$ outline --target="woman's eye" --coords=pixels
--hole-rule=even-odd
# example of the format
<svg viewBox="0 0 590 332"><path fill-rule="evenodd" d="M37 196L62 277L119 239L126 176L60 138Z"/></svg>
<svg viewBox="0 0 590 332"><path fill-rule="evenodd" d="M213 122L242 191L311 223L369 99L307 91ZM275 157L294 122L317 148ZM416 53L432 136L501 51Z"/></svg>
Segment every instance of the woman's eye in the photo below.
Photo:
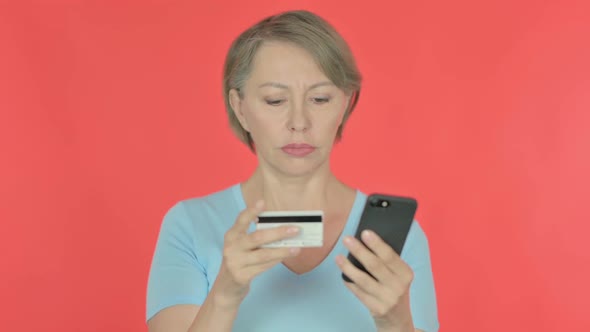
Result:
<svg viewBox="0 0 590 332"><path fill-rule="evenodd" d="M330 101L330 98L324 97L314 97L316 98L312 98L313 102L317 104L322 104L326 103Z"/></svg>
<svg viewBox="0 0 590 332"><path fill-rule="evenodd" d="M282 104L284 100L278 99L267 99L266 102L268 105L273 106L278 106Z"/></svg>

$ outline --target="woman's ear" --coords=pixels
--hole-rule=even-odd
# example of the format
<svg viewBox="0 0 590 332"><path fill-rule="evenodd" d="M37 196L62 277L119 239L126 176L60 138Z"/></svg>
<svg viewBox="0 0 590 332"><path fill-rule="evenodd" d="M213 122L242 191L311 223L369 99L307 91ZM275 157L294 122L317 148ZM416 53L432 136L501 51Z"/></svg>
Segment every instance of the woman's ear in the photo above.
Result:
<svg viewBox="0 0 590 332"><path fill-rule="evenodd" d="M244 115L242 105L242 101L239 92L235 89L231 89L229 93L229 99L230 105L234 114L240 123L243 129L249 132L249 129L247 125L247 122Z"/></svg>

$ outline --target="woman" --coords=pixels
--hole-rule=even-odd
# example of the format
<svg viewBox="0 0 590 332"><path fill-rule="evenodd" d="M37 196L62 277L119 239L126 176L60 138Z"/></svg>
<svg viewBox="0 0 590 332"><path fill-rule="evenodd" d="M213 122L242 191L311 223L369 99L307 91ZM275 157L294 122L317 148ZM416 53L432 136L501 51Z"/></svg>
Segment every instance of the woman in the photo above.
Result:
<svg viewBox="0 0 590 332"><path fill-rule="evenodd" d="M413 223L401 258L374 233L364 234L365 247L353 237L366 198L365 194L343 183L331 173L329 158L333 143L340 138L345 123L355 106L360 90L360 76L348 46L333 28L321 18L307 11L292 11L266 18L240 35L230 47L224 71L224 94L230 123L237 135L257 156L259 163L253 174L244 182L205 196L181 201L169 210L164 219L150 270L147 299L147 318L150 332L223 331L287 332L292 331L438 331L436 304L427 239L417 223ZM319 248L260 248L264 244L297 235L298 230L287 227L256 231L254 221L262 210L324 210L324 246ZM376 280L353 266L346 257L349 251L375 276ZM355 282L346 284L340 276L343 272Z"/></svg>

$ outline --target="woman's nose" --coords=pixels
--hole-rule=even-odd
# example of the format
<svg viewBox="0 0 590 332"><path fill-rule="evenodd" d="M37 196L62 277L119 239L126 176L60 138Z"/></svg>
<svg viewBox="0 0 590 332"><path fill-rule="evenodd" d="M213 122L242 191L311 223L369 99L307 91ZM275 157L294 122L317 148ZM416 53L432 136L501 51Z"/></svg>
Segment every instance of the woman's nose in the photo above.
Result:
<svg viewBox="0 0 590 332"><path fill-rule="evenodd" d="M289 120L287 123L288 129L291 131L298 131L305 132L311 128L311 122L308 115L304 105L305 104L293 103L292 107L289 111Z"/></svg>

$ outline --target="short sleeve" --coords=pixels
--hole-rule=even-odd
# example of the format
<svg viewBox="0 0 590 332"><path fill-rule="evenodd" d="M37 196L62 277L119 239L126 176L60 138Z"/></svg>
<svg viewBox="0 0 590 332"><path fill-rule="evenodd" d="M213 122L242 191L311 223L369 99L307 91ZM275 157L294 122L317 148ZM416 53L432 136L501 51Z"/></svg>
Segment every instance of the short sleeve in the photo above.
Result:
<svg viewBox="0 0 590 332"><path fill-rule="evenodd" d="M194 227L181 201L168 210L163 219L152 260L148 278L146 308L146 322L161 310L170 306L180 304L190 304L201 305L204 301L207 294L208 286L205 269L199 262L195 251L194 240Z"/></svg>
<svg viewBox="0 0 590 332"><path fill-rule="evenodd" d="M415 328L427 332L437 332L439 328L436 296L430 257L429 245L426 235L418 223L414 221L410 229L406 243L402 253L402 259L412 268L414 275L414 279L410 287L410 305Z"/></svg>

